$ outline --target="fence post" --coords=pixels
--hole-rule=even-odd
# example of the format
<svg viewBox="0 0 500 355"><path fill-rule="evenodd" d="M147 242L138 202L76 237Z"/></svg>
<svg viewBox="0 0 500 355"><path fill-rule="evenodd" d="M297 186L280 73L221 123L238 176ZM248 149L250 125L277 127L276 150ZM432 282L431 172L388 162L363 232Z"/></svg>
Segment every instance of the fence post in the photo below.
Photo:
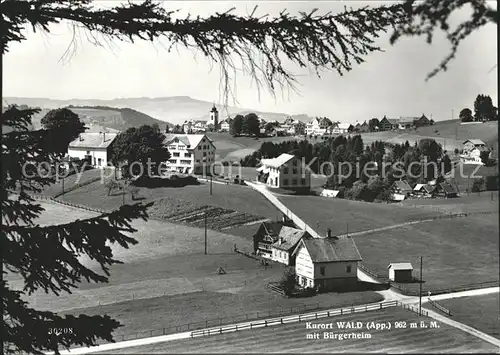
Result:
<svg viewBox="0 0 500 355"><path fill-rule="evenodd" d="M343 312L343 309L341 308L340 313L342 316Z"/></svg>
<svg viewBox="0 0 500 355"><path fill-rule="evenodd" d="M265 320L265 327L267 327L267 320Z"/></svg>

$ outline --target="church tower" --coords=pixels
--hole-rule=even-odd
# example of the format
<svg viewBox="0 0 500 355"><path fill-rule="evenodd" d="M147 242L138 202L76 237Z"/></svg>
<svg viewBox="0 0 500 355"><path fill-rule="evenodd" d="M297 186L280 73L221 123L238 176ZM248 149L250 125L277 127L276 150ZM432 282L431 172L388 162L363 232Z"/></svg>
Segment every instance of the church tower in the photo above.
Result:
<svg viewBox="0 0 500 355"><path fill-rule="evenodd" d="M210 112L210 117L209 124L212 124L215 130L219 129L218 128L219 120L219 114L217 109L214 104Z"/></svg>

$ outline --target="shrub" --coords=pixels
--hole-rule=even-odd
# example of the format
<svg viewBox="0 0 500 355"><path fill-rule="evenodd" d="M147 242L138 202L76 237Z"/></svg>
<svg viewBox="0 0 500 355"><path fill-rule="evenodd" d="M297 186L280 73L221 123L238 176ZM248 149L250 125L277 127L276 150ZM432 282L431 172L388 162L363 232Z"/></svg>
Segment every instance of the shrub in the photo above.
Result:
<svg viewBox="0 0 500 355"><path fill-rule="evenodd" d="M281 285L285 295L290 296L293 292L295 290L296 284L296 278L295 271L291 268L286 268L284 272L283 276L280 282L280 286Z"/></svg>
<svg viewBox="0 0 500 355"><path fill-rule="evenodd" d="M475 178L472 187L472 192L477 192L484 191L484 188L485 182L483 178L477 178L476 180Z"/></svg>

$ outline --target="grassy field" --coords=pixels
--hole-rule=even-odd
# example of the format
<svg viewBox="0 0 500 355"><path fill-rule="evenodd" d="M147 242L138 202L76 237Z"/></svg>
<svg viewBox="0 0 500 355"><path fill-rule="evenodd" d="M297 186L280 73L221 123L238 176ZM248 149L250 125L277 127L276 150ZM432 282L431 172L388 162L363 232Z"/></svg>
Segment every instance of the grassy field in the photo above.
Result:
<svg viewBox="0 0 500 355"><path fill-rule="evenodd" d="M441 220L410 225L390 230L354 237L357 246L363 258L363 262L372 270L383 277L388 275L387 267L389 263L404 262L411 262L414 268L414 276L418 277L419 256L423 256L423 264L424 290L445 288L476 283L498 280L499 261L497 252L499 246L498 231L499 227L497 214L476 216ZM418 283L404 285L409 288L418 288Z"/></svg>
<svg viewBox="0 0 500 355"><path fill-rule="evenodd" d="M486 177L493 176L498 176L498 165L488 167L480 165L463 164L459 164L451 173L452 180L457 186L460 192L464 194L468 188L470 192L471 191L475 178L482 178L486 181Z"/></svg>
<svg viewBox="0 0 500 355"><path fill-rule="evenodd" d="M130 195L126 195L125 203L144 202L142 203L155 202L149 210L151 217L199 227L204 227L204 212L208 213L207 228L216 230L230 232L230 228L249 223L256 223L265 219L273 219L280 218L281 214L264 196L249 187L234 185L212 184L212 194L211 196L209 182L185 187L167 188L140 188L139 201L131 201ZM108 196L104 185L99 181L74 190L60 197L61 200L106 210L114 210L123 204L123 196L120 192ZM257 230L257 224L252 230ZM252 236L252 232L246 236Z"/></svg>
<svg viewBox="0 0 500 355"><path fill-rule="evenodd" d="M204 255L204 230L152 220L147 222L134 220L133 226L139 231L132 236L140 243L128 249L113 245L114 257L125 262L125 264L111 266L109 283L103 284L82 283L72 295L64 294L58 297L40 291L26 298L37 309L68 313L105 314L115 317L125 325L116 334L129 334L151 329L157 329L177 324L182 324L250 314L251 317L267 315L271 311L308 308L345 306L379 301L383 298L377 293L368 291L339 294L335 293L323 294L307 298L287 299L266 289L267 282L280 280L285 268L278 264L265 268L256 261L231 251L235 244L240 248L251 243L241 237L208 231L208 255ZM43 203L46 210L36 222L42 224L68 222L77 218L85 218L94 215L89 212L82 214L73 209L50 203ZM16 289L22 288L22 280L9 274L9 284ZM82 262L92 269L98 271L98 265L87 259L81 258ZM224 276L215 274L220 266L227 272ZM54 219L53 214L66 217L66 221Z"/></svg>
<svg viewBox="0 0 500 355"><path fill-rule="evenodd" d="M371 334L371 339L346 339L342 341L322 338L315 340L305 338L313 331L306 329L305 323L298 323L211 336L181 340L111 351L107 353L120 354L149 353L267 353L271 352L288 353L370 353L374 352L381 353L477 353L493 351L497 351L496 347L471 335L444 324L438 323L439 328L417 328L395 329L379 331L362 329L354 332L360 333ZM395 322L406 321L407 323L424 321L428 324L431 319L422 317L408 311L395 307L383 310L345 316L335 317L328 320L315 321L311 323L321 323L343 321L361 322L365 324L372 321L383 322Z"/></svg>
<svg viewBox="0 0 500 355"><path fill-rule="evenodd" d="M483 212L488 211L497 212L499 208L498 200L499 196L498 191L494 191L490 192L472 193L468 195L464 193L458 198L451 198L447 199L441 198L434 198L430 199L424 198L420 199L416 198L412 199L408 199L402 202L403 205L408 207L412 206L418 208L422 208L436 211L448 214L449 213L458 213Z"/></svg>
<svg viewBox="0 0 500 355"><path fill-rule="evenodd" d="M486 295L469 297L465 297L439 301L439 304L449 309L452 314L451 319L468 325L481 331L497 338L500 338L500 304L499 293L495 293Z"/></svg>
<svg viewBox="0 0 500 355"><path fill-rule="evenodd" d="M328 228L332 228L332 234L337 235L371 229L420 219L438 215L440 212L429 210L391 204L380 203L372 203L312 196L278 196L278 199L294 213L311 227L316 229L322 235Z"/></svg>

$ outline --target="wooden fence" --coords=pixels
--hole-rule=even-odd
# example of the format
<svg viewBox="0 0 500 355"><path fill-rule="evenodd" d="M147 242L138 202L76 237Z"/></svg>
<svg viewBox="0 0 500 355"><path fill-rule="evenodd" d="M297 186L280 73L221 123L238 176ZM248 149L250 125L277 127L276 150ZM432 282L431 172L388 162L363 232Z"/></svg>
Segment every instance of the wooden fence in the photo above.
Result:
<svg viewBox="0 0 500 355"><path fill-rule="evenodd" d="M429 297L428 300L429 303L434 307L448 316L451 316L451 311L443 306L434 301Z"/></svg>
<svg viewBox="0 0 500 355"><path fill-rule="evenodd" d="M328 317L338 316L384 309L385 308L393 307L403 305L398 301L391 301L374 304L359 306L355 306L333 310L329 310L300 315L296 315L285 317L281 317L257 321L230 325L206 329L196 330L191 332L191 337L196 337L213 335L226 333L243 330L252 329L284 324L315 320Z"/></svg>

